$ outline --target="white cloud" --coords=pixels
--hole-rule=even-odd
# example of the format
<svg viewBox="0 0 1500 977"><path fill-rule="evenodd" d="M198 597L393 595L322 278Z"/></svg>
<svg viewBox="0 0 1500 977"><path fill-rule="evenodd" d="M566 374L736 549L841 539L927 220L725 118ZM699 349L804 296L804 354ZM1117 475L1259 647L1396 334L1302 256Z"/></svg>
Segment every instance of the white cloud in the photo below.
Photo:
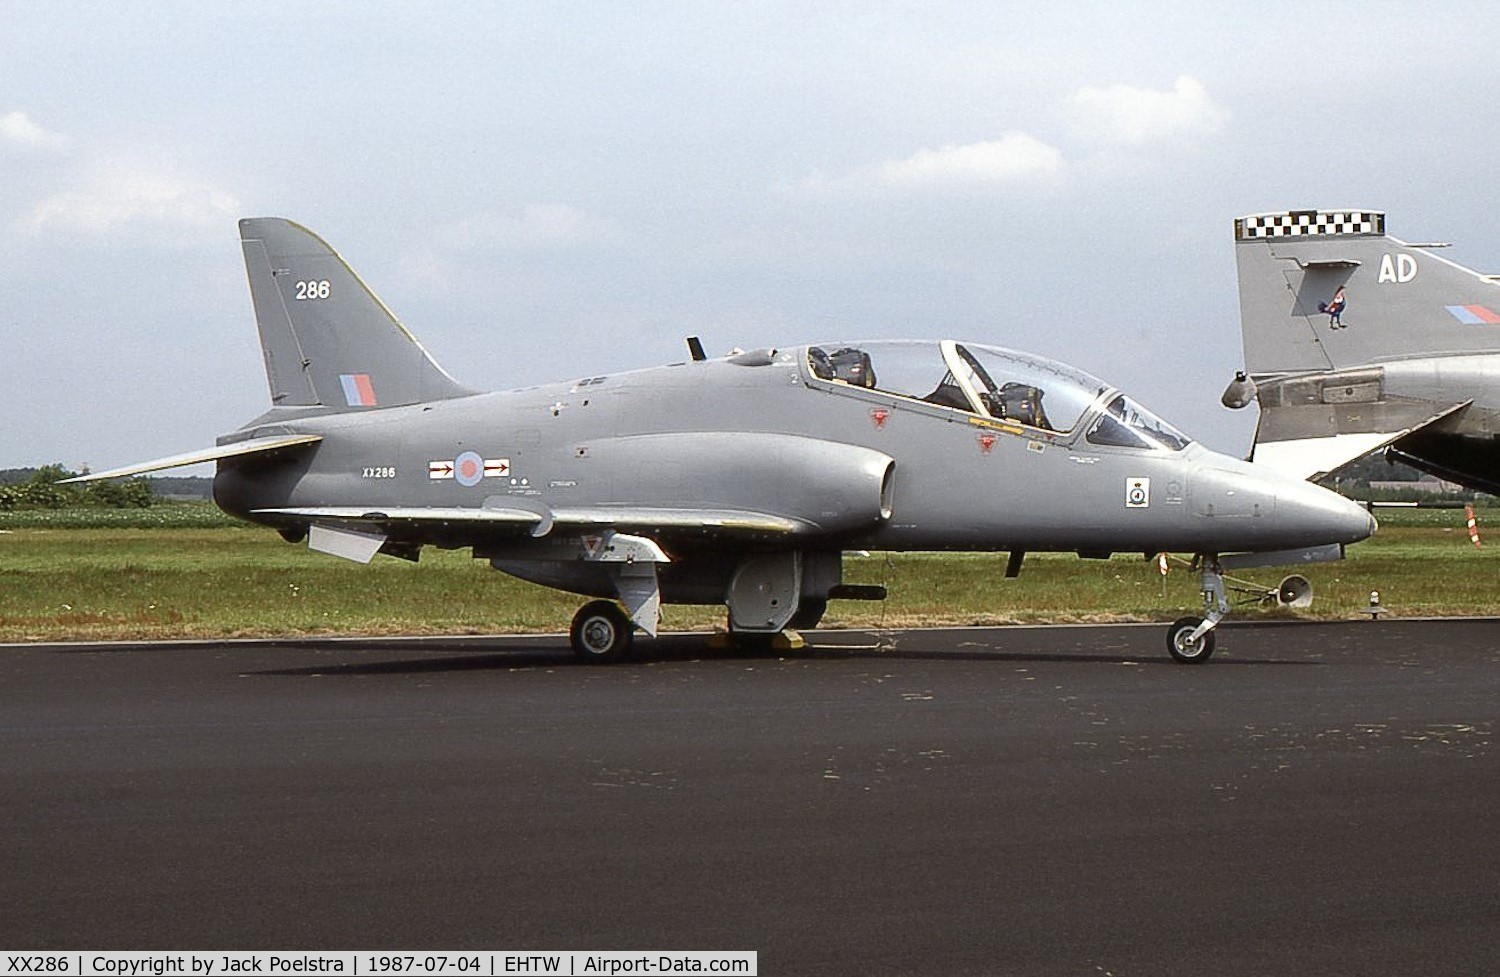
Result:
<svg viewBox="0 0 1500 977"><path fill-rule="evenodd" d="M111 161L97 164L72 188L61 191L39 201L18 221L21 228L35 235L56 234L107 237L124 230L154 229L176 238L207 232L220 236L231 229L242 208L237 197L196 177L173 173L162 167L140 162Z"/></svg>
<svg viewBox="0 0 1500 977"><path fill-rule="evenodd" d="M0 116L0 140L8 144L30 150L53 151L61 151L67 147L66 137L45 129L29 117L27 113L17 110Z"/></svg>
<svg viewBox="0 0 1500 977"><path fill-rule="evenodd" d="M441 242L451 248L464 251L499 249L513 251L542 251L557 250L598 241L611 235L611 225L575 207L559 204L534 203L526 206L517 214L480 214L463 219L448 227L441 235Z"/></svg>
<svg viewBox="0 0 1500 977"><path fill-rule="evenodd" d="M1052 182L1063 176L1067 163L1059 150L1023 132L1009 130L996 139L961 145L949 144L936 149L925 148L906 158L886 161L831 180L818 173L803 181L803 188L810 190L970 190Z"/></svg>
<svg viewBox="0 0 1500 977"><path fill-rule="evenodd" d="M1204 86L1191 76L1179 76L1171 90L1161 91L1118 85L1107 88L1085 87L1052 108L1060 127L1067 126L1075 145L1067 152L1024 131L1008 130L995 139L922 149L907 157L866 165L838 177L816 172L800 181L804 192L868 194L895 191L987 191L1055 186L1071 176L1077 178L1109 171L1125 173L1151 159L1127 151L1167 141L1180 146L1222 131L1230 114L1212 100Z"/></svg>
<svg viewBox="0 0 1500 977"><path fill-rule="evenodd" d="M1229 113L1214 102L1203 85L1194 78L1180 75L1171 91L1158 91L1119 85L1108 88L1084 87L1070 98L1074 134L1085 142L1136 147L1164 139L1188 139L1215 134L1224 128Z"/></svg>
<svg viewBox="0 0 1500 977"><path fill-rule="evenodd" d="M880 181L891 186L974 186L1007 184L1052 178L1061 173L1065 164L1060 151L1024 133L1010 130L999 139L964 145L947 145L935 150L923 149L907 159L882 163L874 173Z"/></svg>

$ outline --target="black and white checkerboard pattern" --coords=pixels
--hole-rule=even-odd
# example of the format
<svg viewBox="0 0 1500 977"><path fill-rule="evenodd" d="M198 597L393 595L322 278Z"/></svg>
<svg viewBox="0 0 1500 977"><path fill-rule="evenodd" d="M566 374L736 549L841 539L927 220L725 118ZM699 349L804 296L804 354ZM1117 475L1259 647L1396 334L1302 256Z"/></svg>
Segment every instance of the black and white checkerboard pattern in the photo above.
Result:
<svg viewBox="0 0 1500 977"><path fill-rule="evenodd" d="M1281 213L1252 215L1235 220L1235 240L1251 240L1282 237L1364 234L1384 234L1385 214L1380 212L1358 211L1291 211Z"/></svg>

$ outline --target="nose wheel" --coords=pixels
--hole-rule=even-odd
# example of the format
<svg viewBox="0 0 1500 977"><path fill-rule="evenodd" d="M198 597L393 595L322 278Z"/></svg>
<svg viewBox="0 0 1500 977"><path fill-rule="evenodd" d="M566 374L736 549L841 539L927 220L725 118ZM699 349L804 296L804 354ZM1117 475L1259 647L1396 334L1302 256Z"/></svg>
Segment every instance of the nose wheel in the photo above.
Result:
<svg viewBox="0 0 1500 977"><path fill-rule="evenodd" d="M1217 557L1210 554L1201 557L1200 576L1205 612L1203 617L1183 617L1174 622L1168 630L1166 641L1168 652L1175 661L1186 664L1199 664L1207 661L1215 649L1215 628L1229 610L1221 567Z"/></svg>
<svg viewBox="0 0 1500 977"><path fill-rule="evenodd" d="M634 625L621 607L612 601L598 600L585 605L574 617L570 629L570 640L576 656L583 662L598 664L614 663L628 657L632 646Z"/></svg>
<svg viewBox="0 0 1500 977"><path fill-rule="evenodd" d="M1167 636L1167 649L1174 660L1180 663L1193 664L1205 662L1214 651L1216 634L1215 630L1198 631L1206 623L1204 618L1192 616L1177 619L1170 627Z"/></svg>

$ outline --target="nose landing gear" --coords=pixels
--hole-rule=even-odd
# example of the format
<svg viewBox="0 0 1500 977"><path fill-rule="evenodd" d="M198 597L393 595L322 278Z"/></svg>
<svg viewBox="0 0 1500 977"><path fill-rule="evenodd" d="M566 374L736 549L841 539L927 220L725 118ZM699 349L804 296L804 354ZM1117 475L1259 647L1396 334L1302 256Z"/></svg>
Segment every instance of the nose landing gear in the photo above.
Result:
<svg viewBox="0 0 1500 977"><path fill-rule="evenodd" d="M1215 647L1215 632L1211 630L1198 630L1206 623L1205 619L1193 616L1187 616L1179 619L1172 624L1167 634L1167 648L1173 659L1180 663L1191 664L1202 663L1210 657Z"/></svg>
<svg viewBox="0 0 1500 977"><path fill-rule="evenodd" d="M1168 630L1166 641L1168 652L1176 662L1187 664L1200 664L1208 660L1215 648L1215 627L1229 611L1221 565L1214 554L1201 557L1200 576L1205 612L1203 617L1183 617L1174 622Z"/></svg>

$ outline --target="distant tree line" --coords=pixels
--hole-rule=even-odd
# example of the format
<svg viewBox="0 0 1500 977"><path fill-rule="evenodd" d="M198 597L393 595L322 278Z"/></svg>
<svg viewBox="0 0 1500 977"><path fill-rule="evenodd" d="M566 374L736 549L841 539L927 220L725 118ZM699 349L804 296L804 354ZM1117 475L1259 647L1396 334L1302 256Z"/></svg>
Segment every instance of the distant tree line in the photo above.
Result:
<svg viewBox="0 0 1500 977"><path fill-rule="evenodd" d="M145 508L161 500L148 480L140 478L120 479L79 484L60 484L63 480L79 474L58 464L32 469L0 470L0 512L27 509L64 509L77 507L100 508Z"/></svg>
<svg viewBox="0 0 1500 977"><path fill-rule="evenodd" d="M76 490L84 491L84 504L117 504L110 502L92 502L87 500L120 498L120 495L107 487L137 485L125 494L124 498L137 498L143 487L156 501L171 500L212 499L212 478L200 476L156 476L89 484L85 486L60 486L56 483L77 473L60 464L40 468L22 468L0 469L0 494L10 487L36 485L47 486L65 491ZM33 489L41 497L51 497L52 493L44 489ZM127 502L131 507L139 503ZM7 508L1 502L0 508Z"/></svg>
<svg viewBox="0 0 1500 977"><path fill-rule="evenodd" d="M1382 450L1361 457L1337 470L1335 477L1341 483L1368 485L1370 481L1387 482L1417 482L1425 477L1422 472L1398 461L1387 460Z"/></svg>
<svg viewBox="0 0 1500 977"><path fill-rule="evenodd" d="M1474 503L1482 505L1496 504L1495 496L1462 488L1439 492L1432 477L1399 461L1387 460L1381 449L1338 469L1334 474L1320 479L1318 483L1351 498L1374 502L1417 501L1430 505Z"/></svg>
<svg viewBox="0 0 1500 977"><path fill-rule="evenodd" d="M160 476L152 475L144 479L157 495L169 499L211 499L213 478L209 477L195 476Z"/></svg>

